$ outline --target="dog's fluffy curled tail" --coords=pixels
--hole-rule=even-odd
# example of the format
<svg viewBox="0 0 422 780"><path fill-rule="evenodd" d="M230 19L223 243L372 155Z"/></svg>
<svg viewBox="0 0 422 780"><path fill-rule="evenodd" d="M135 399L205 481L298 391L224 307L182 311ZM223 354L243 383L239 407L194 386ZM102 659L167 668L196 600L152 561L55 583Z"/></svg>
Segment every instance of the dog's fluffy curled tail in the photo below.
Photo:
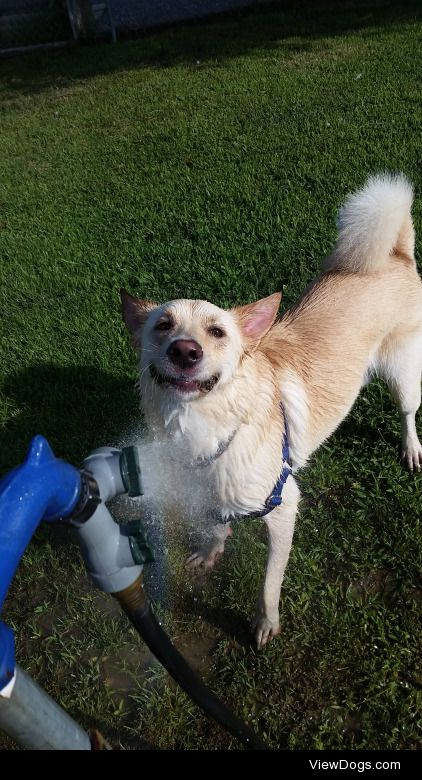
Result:
<svg viewBox="0 0 422 780"><path fill-rule="evenodd" d="M413 187L403 174L380 174L370 178L362 189L348 196L338 215L338 239L332 255L325 262L324 271L341 270L358 273L374 273L384 271L391 262L393 256L414 260L414 232L411 214L411 209L413 198Z"/></svg>

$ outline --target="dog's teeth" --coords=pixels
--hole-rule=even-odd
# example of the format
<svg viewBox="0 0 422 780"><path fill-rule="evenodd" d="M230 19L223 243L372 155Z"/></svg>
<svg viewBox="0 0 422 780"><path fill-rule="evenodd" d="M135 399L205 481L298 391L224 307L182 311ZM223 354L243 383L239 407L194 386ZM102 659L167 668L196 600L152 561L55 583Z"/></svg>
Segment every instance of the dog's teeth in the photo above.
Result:
<svg viewBox="0 0 422 780"><path fill-rule="evenodd" d="M157 370L155 366L151 364L150 367L150 373L152 377L158 385L181 387L185 383L186 385L191 384L195 384L197 390L204 392L210 392L217 382L220 376L214 376L202 382L198 380L191 379L188 377L183 376L179 377L164 376Z"/></svg>

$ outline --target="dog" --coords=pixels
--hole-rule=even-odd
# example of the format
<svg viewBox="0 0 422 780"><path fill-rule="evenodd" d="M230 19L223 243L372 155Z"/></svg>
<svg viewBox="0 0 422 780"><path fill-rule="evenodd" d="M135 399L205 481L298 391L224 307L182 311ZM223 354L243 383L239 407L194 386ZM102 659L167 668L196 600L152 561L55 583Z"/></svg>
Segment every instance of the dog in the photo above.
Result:
<svg viewBox="0 0 422 780"><path fill-rule="evenodd" d="M415 415L421 401L422 339L422 286L414 260L414 231L411 214L413 187L403 175L381 174L370 178L362 189L348 196L338 215L338 239L319 276L310 284L298 302L276 320L282 294L276 293L258 301L226 310L206 301L181 299L159 305L122 292L123 316L139 358L139 386L144 417L154 439L163 442L162 489L170 506L178 504L181 512L186 511L188 496L192 510L211 518L214 533L206 545L187 560L188 567L211 568L223 551L233 518L262 515L268 532L269 547L264 581L258 598L253 627L258 648L280 632L278 599L291 546L300 494L294 475L346 417L362 387L374 375L384 378L400 411L403 461L410 471L419 471L422 464L422 448L416 432Z"/></svg>

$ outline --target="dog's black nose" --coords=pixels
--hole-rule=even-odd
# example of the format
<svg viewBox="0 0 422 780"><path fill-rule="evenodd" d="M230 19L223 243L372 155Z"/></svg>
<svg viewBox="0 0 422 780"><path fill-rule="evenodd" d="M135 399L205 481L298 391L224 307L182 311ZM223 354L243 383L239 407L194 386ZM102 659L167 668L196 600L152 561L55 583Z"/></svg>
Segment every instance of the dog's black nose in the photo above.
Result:
<svg viewBox="0 0 422 780"><path fill-rule="evenodd" d="M199 363L203 356L203 351L200 345L195 340L177 339L171 343L167 351L167 355L170 361L175 365L183 369L190 368Z"/></svg>

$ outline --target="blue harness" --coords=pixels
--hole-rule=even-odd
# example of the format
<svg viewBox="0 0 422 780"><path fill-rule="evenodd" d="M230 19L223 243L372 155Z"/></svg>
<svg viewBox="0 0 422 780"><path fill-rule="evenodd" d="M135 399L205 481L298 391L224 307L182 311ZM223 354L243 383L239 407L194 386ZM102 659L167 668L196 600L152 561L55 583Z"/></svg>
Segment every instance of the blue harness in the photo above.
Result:
<svg viewBox="0 0 422 780"><path fill-rule="evenodd" d="M282 446L282 459L283 467L281 472L271 494L267 498L262 509L245 515L240 515L237 519L262 517L270 513L271 511L282 503L282 494L284 486L288 478L292 473L291 461L290 461L288 425L283 404L281 402L280 405L284 420L284 430ZM226 522L231 522L229 517Z"/></svg>
<svg viewBox="0 0 422 780"><path fill-rule="evenodd" d="M292 468L290 458L288 425L283 404L280 401L280 406L284 422L284 430L282 446L282 470L272 491L264 503L262 509L245 514L229 517L222 519L218 512L213 511L209 513L209 518L218 523L227 523L246 518L256 518L265 516L282 503L282 494L284 486L288 478L292 473ZM216 451L213 455L205 457L201 457L189 465L194 468L202 468L212 464L225 452L238 431L234 431L225 443L220 443Z"/></svg>

